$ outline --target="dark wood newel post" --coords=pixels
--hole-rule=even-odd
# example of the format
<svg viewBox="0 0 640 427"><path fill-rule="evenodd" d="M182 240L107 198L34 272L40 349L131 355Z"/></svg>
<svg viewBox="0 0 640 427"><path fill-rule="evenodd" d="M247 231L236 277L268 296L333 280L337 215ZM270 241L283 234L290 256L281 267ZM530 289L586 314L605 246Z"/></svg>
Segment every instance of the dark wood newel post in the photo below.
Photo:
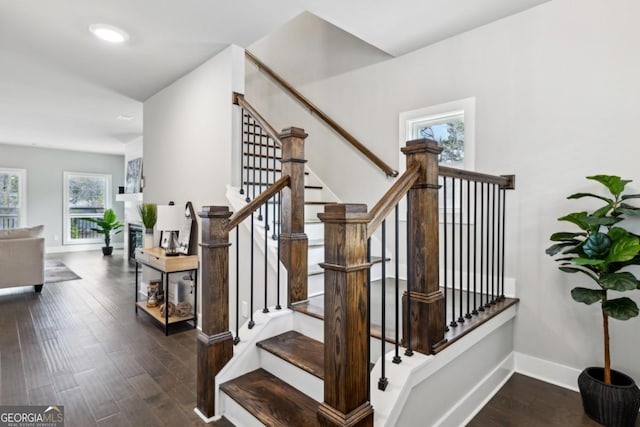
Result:
<svg viewBox="0 0 640 427"><path fill-rule="evenodd" d="M202 308L202 328L198 335L197 356L198 360L197 377L197 408L207 418L215 416L215 376L233 356L233 340L229 327L229 295L228 284L229 280L228 261L229 242L226 228L229 218L232 214L226 206L204 206L199 214L202 228L202 263L201 267L202 277L202 296L201 300Z"/></svg>
<svg viewBox="0 0 640 427"><path fill-rule="evenodd" d="M367 300L367 275L370 265L367 261L367 224L372 220L372 215L368 213L366 205L354 204L326 205L324 213L317 216L324 222L325 244L325 263L320 264L325 270L325 297L324 341L325 357L324 403L319 406L318 418L322 426L360 427L373 426L373 409L368 399L369 365L367 348L368 336L367 324L369 319Z"/></svg>
<svg viewBox="0 0 640 427"><path fill-rule="evenodd" d="M407 291L403 297L404 319L409 305L410 325L403 321L403 342L406 347L408 341L408 332L410 336L411 349L429 355L435 347L444 343L445 319L444 296L439 287L439 256L438 155L441 151L436 142L429 139L409 140L402 151L406 156L407 169L415 164L419 164L419 176L409 191L410 209L408 228L408 235L411 240L410 259L407 260L408 270L408 289L411 301L407 304Z"/></svg>
<svg viewBox="0 0 640 427"><path fill-rule="evenodd" d="M292 127L283 130L279 137L282 143L281 154L282 176L290 175L290 186L282 190L282 221L280 237L281 261L287 270L288 282L288 306L296 302L306 300L308 293L307 289L308 267L307 259L308 239L304 231L305 218L304 213L305 202L304 195L304 165L306 161L304 157L304 143L307 136L303 129Z"/></svg>

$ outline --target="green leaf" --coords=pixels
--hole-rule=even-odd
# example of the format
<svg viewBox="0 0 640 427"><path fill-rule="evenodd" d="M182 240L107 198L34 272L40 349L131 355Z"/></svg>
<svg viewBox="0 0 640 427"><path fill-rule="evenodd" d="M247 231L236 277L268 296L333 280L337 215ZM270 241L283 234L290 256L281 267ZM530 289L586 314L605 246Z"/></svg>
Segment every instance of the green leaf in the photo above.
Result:
<svg viewBox="0 0 640 427"><path fill-rule="evenodd" d="M636 289L639 283L633 274L629 272L624 272L620 273L614 273L606 274L600 277L599 283L603 288L617 291L622 292Z"/></svg>
<svg viewBox="0 0 640 427"><path fill-rule="evenodd" d="M636 198L640 198L640 194L629 194L625 195L622 195L620 199L623 200L633 199Z"/></svg>
<svg viewBox="0 0 640 427"><path fill-rule="evenodd" d="M577 287L571 290L571 295L574 300L578 302L584 303L590 305L601 300L604 295L604 291L600 290L595 290L581 287Z"/></svg>
<svg viewBox="0 0 640 427"><path fill-rule="evenodd" d="M551 241L565 241L572 240L576 237L582 236L586 236L587 234L588 233L580 232L573 233L571 232L559 232L552 234L550 238Z"/></svg>
<svg viewBox="0 0 640 427"><path fill-rule="evenodd" d="M624 191L626 184L632 182L631 180L623 180L618 176L600 175L596 175L587 177L587 179L594 180L604 185L609 190L611 194L617 197Z"/></svg>
<svg viewBox="0 0 640 427"><path fill-rule="evenodd" d="M583 246L583 250L586 255L590 258L605 258L611 246L612 242L608 235L601 233L594 233L589 236L586 240Z"/></svg>
<svg viewBox="0 0 640 427"><path fill-rule="evenodd" d="M576 225L580 228L587 231L590 229L589 225L583 219L589 215L586 211L582 212L571 213L565 216L558 218L558 221L565 221L570 222Z"/></svg>
<svg viewBox="0 0 640 427"><path fill-rule="evenodd" d="M612 209L612 206L611 205L607 205L595 211L592 215L592 216L597 217L602 217L606 216L608 212Z"/></svg>
<svg viewBox="0 0 640 427"><path fill-rule="evenodd" d="M582 273L586 275L592 279L597 282L597 278L592 273L587 270L581 269L581 268L566 266L560 266L559 269L564 272L571 273Z"/></svg>
<svg viewBox="0 0 640 427"><path fill-rule="evenodd" d="M610 263L615 262L622 262L632 260L640 251L640 241L638 238L630 236L625 236L614 241L606 258L606 262Z"/></svg>
<svg viewBox="0 0 640 427"><path fill-rule="evenodd" d="M579 199L585 197L593 197L604 201L610 205L611 206L612 206L614 202L612 199L602 196L591 193L576 193L567 197L567 199Z"/></svg>
<svg viewBox="0 0 640 427"><path fill-rule="evenodd" d="M620 207L616 208L616 212L619 212L629 216L639 217L640 215L640 208L632 206L625 204L621 204Z"/></svg>
<svg viewBox="0 0 640 427"><path fill-rule="evenodd" d="M601 259L592 259L588 258L576 257L572 262L577 265L589 265L598 266L603 264L607 262L606 261Z"/></svg>
<svg viewBox="0 0 640 427"><path fill-rule="evenodd" d="M568 242L558 243L553 245L546 249L545 253L550 256L553 256L560 252L562 249L570 246L572 247L579 243L578 241L570 241Z"/></svg>
<svg viewBox="0 0 640 427"><path fill-rule="evenodd" d="M591 225L603 225L607 226L609 225L613 225L623 220L621 218L609 217L598 217L590 215L582 219L586 224Z"/></svg>
<svg viewBox="0 0 640 427"><path fill-rule="evenodd" d="M602 309L605 314L615 319L622 320L627 320L633 317L638 316L639 312L638 308L635 302L630 299L626 297L622 297L617 299L609 300L602 304Z"/></svg>
<svg viewBox="0 0 640 427"><path fill-rule="evenodd" d="M620 239L629 235L629 232L623 228L619 227L612 227L607 233L611 240L614 241L620 240Z"/></svg>

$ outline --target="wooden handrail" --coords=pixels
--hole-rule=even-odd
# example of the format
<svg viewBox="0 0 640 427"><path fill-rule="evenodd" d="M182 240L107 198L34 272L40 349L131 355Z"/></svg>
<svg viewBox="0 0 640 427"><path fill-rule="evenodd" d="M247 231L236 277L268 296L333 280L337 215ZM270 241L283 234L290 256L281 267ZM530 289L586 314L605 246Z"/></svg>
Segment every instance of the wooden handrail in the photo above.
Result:
<svg viewBox="0 0 640 427"><path fill-rule="evenodd" d="M472 171L443 166L439 166L439 171L438 173L440 176L464 179L471 181L483 182L485 183L496 184L505 189L515 189L515 175L496 176Z"/></svg>
<svg viewBox="0 0 640 427"><path fill-rule="evenodd" d="M245 50L246 57L252 62L262 71L275 81L305 107L309 109L311 113L317 116L361 153L380 168L388 177L396 177L399 173L387 164L372 152L341 126L315 105L298 91L290 85L278 74L247 50Z"/></svg>
<svg viewBox="0 0 640 427"><path fill-rule="evenodd" d="M279 137L279 135L275 130L258 112L250 103L245 100L244 95L234 92L233 95L233 104L241 106L244 110L248 112L252 117L269 136L269 137L273 139L277 145L281 147L282 143Z"/></svg>
<svg viewBox="0 0 640 427"><path fill-rule="evenodd" d="M253 212L258 209L272 197L284 188L290 185L291 180L289 175L287 175L282 177L272 184L264 191L261 193L248 204L235 213L229 220L228 224L224 229L229 232L246 218Z"/></svg>
<svg viewBox="0 0 640 427"><path fill-rule="evenodd" d="M406 194L417 179L419 175L419 170L420 166L418 164L414 164L402 174L402 175L377 203L370 212L373 216L372 221L368 224L367 231L367 238L370 238L375 232L382 222Z"/></svg>

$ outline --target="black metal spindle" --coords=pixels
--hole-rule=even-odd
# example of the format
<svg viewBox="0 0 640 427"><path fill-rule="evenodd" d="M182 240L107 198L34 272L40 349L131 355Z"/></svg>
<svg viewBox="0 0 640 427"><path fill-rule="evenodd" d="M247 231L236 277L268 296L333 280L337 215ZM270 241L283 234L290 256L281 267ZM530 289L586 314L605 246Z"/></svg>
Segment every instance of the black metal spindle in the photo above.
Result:
<svg viewBox="0 0 640 427"><path fill-rule="evenodd" d="M464 272L463 265L463 248L464 244L463 225L463 181L461 177L459 180L459 231L460 235L459 242L459 295L459 314L458 323L464 323L465 319L463 316L464 311L463 310L463 276Z"/></svg>
<svg viewBox="0 0 640 427"><path fill-rule="evenodd" d="M267 203L265 206L265 220L264 243L264 306L262 312L267 313L269 312L268 305L268 244L269 240L268 231L268 216L269 212Z"/></svg>
<svg viewBox="0 0 640 427"><path fill-rule="evenodd" d="M368 309L368 317L366 322L367 326L367 349L366 353L367 357L367 364L369 364L371 360L371 312L372 314L371 305L371 267L367 271L366 298L366 306ZM371 238L367 238L367 250L366 255L368 264L371 265ZM370 401L371 390L370 392L371 387L369 379L367 382L367 392L368 398Z"/></svg>
<svg viewBox="0 0 640 427"><path fill-rule="evenodd" d="M479 242L480 250L480 304L477 311L481 312L485 311L483 302L484 300L484 296L483 292L484 288L484 237L484 183L481 183L480 190L480 201L481 205L480 210L480 238Z"/></svg>
<svg viewBox="0 0 640 427"><path fill-rule="evenodd" d="M240 261L239 252L239 226L236 226L235 230L236 240L236 311L235 315L236 319L236 332L235 337L233 341L234 345L238 344L240 342L239 331L239 321L240 301L239 266Z"/></svg>
<svg viewBox="0 0 640 427"><path fill-rule="evenodd" d="M277 267L277 294L275 310L279 310L282 308L280 304L280 242L279 235L276 234L277 242L277 263L276 261ZM278 202L278 218L279 218L277 223L280 224L282 220L281 199L281 192L277 192ZM274 225L274 231L276 231L276 227Z"/></svg>
<svg viewBox="0 0 640 427"><path fill-rule="evenodd" d="M259 154L259 169L258 190L258 194L262 193L263 177L263 157L264 159L263 152L263 132L261 127L256 124L254 128L259 130L258 140ZM262 205L260 205L258 213L258 221L263 221Z"/></svg>
<svg viewBox="0 0 640 427"><path fill-rule="evenodd" d="M249 140L249 136L248 131L249 133L248 123L249 117L247 114L246 118L247 122L246 123L246 132L243 134L242 149L243 166L246 170L246 180L244 183L246 186L246 196L245 200L247 203L250 201L249 192L250 174L251 170L249 164L249 146L248 144ZM245 122L243 118L243 126L245 126Z"/></svg>
<svg viewBox="0 0 640 427"><path fill-rule="evenodd" d="M470 319L472 317L470 311L470 276L471 272L470 267L471 264L470 259L470 248L471 244L470 235L471 224L470 217L470 180L466 180L467 184L467 195L466 202L467 200L466 212L467 224L466 222L467 234L467 248L466 255L467 259L466 266L466 272L467 278L466 289L467 293L466 298L466 306L467 310L465 316L466 319Z"/></svg>
<svg viewBox="0 0 640 427"><path fill-rule="evenodd" d="M486 298L484 308L491 308L490 299L491 286L490 279L490 269L489 265L490 259L489 245L490 239L490 206L490 185L491 184L487 183L486 190L486 203L487 207L486 218L486 240L485 244L486 254L485 266L486 270Z"/></svg>
<svg viewBox="0 0 640 427"><path fill-rule="evenodd" d="M447 239L448 230L447 205L448 207L447 192L447 177L443 177L443 201L444 210L443 214L444 218L443 224L444 240L444 304L445 309L444 312L444 318L445 332L449 331L449 327L447 323L447 318L446 309L447 305L448 285L448 268L447 255L448 237Z"/></svg>
<svg viewBox="0 0 640 427"><path fill-rule="evenodd" d="M505 299L504 291L505 271L505 252L506 218L506 189L501 189L502 197L502 243L501 266L501 272L500 270L501 278L501 290L500 299L503 300Z"/></svg>
<svg viewBox="0 0 640 427"><path fill-rule="evenodd" d="M385 374L385 362L386 326L386 248L386 219L383 220L381 225L382 229L382 263L381 267L382 271L381 292L381 348L381 376L378 381L378 389L384 391L388 384L388 380Z"/></svg>
<svg viewBox="0 0 640 427"><path fill-rule="evenodd" d="M252 166L253 178L252 182L253 196L254 200L256 196L256 155L255 134L255 128L254 126L254 131L251 135L252 145Z"/></svg>
<svg viewBox="0 0 640 427"><path fill-rule="evenodd" d="M399 283L399 221L399 204L396 204L395 209L395 240L394 244L395 254L395 354L392 361L393 363L398 364L402 361L399 355L399 339L400 318Z"/></svg>
<svg viewBox="0 0 640 427"><path fill-rule="evenodd" d="M474 181L474 185L473 218L473 243L474 241L473 250L473 306L472 315L478 315L477 304L477 243L477 181Z"/></svg>
<svg viewBox="0 0 640 427"><path fill-rule="evenodd" d="M452 178L452 196L451 200L452 204L451 206L452 216L452 236L451 243L452 241L451 262L451 283L452 287L451 292L451 310L452 310L450 326L453 327L457 327L456 316L455 295L456 275L455 266L456 244L455 234L456 228L455 208L456 184L455 178Z"/></svg>
<svg viewBox="0 0 640 427"><path fill-rule="evenodd" d="M241 106L241 127L240 150L240 154L241 154L240 158L241 162L240 167L240 189L239 194L244 195L244 185L243 181L244 171L244 150L245 128L245 111Z"/></svg>
<svg viewBox="0 0 640 427"><path fill-rule="evenodd" d="M250 242L250 295L250 320L248 326L249 330L253 328L255 324L253 317L254 309L254 214L252 211L251 218L251 229L250 233L251 237Z"/></svg>
<svg viewBox="0 0 640 427"><path fill-rule="evenodd" d="M492 230L491 253L491 273L492 293L492 297L491 304L496 305L495 273L495 262L496 230L496 184L493 184L492 187L493 191L492 200Z"/></svg>
<svg viewBox="0 0 640 427"><path fill-rule="evenodd" d="M413 356L413 351L411 347L411 323L410 319L412 282L411 278L412 264L413 261L411 257L412 236L410 232L411 216L411 202L409 197L411 190L408 191L406 199L406 205L407 209L406 216L407 231L406 235L407 255L407 274L406 309L405 325L403 329L406 331L407 336L405 337L407 346L404 354L409 357Z"/></svg>
<svg viewBox="0 0 640 427"><path fill-rule="evenodd" d="M277 239L276 228L277 217L276 213L277 205L277 200L278 194L274 195L273 202L273 232L272 239L275 240ZM277 144L275 140L273 140L273 164L272 179L275 184L276 181L276 172L277 150Z"/></svg>

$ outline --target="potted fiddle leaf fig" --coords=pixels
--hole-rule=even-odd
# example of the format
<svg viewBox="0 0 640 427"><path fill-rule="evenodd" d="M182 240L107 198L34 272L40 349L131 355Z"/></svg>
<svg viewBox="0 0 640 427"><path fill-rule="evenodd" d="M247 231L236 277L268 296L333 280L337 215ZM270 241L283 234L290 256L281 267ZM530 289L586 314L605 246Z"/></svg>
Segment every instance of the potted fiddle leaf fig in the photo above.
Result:
<svg viewBox="0 0 640 427"><path fill-rule="evenodd" d="M102 219L98 218L84 218L84 219L97 225L91 228L92 230L104 235L104 239L105 245L102 249L103 255L107 256L112 254L114 248L110 245L111 241L111 236L121 232L124 225L117 220L117 217L113 209L106 209Z"/></svg>
<svg viewBox="0 0 640 427"><path fill-rule="evenodd" d="M640 281L627 267L640 264L640 237L625 228L624 220L630 217L640 217L640 208L629 204L631 200L640 198L640 194L623 194L626 186L631 180L624 180L617 176L598 175L586 177L601 184L608 190L608 194L578 193L570 195L567 199L595 198L605 204L592 212L583 211L571 213L557 220L574 224L580 230L554 233L549 239L555 243L545 251L549 256L556 256L560 271L585 275L591 283L591 287L576 287L570 291L575 301L589 305L600 304L603 321L604 355L604 367L588 367L579 375L578 382L585 412L592 418L608 426L634 426L640 405L640 392L633 379L622 373L611 369L609 338L609 318L624 321L638 316L640 310L632 299L617 294L640 289Z"/></svg>

